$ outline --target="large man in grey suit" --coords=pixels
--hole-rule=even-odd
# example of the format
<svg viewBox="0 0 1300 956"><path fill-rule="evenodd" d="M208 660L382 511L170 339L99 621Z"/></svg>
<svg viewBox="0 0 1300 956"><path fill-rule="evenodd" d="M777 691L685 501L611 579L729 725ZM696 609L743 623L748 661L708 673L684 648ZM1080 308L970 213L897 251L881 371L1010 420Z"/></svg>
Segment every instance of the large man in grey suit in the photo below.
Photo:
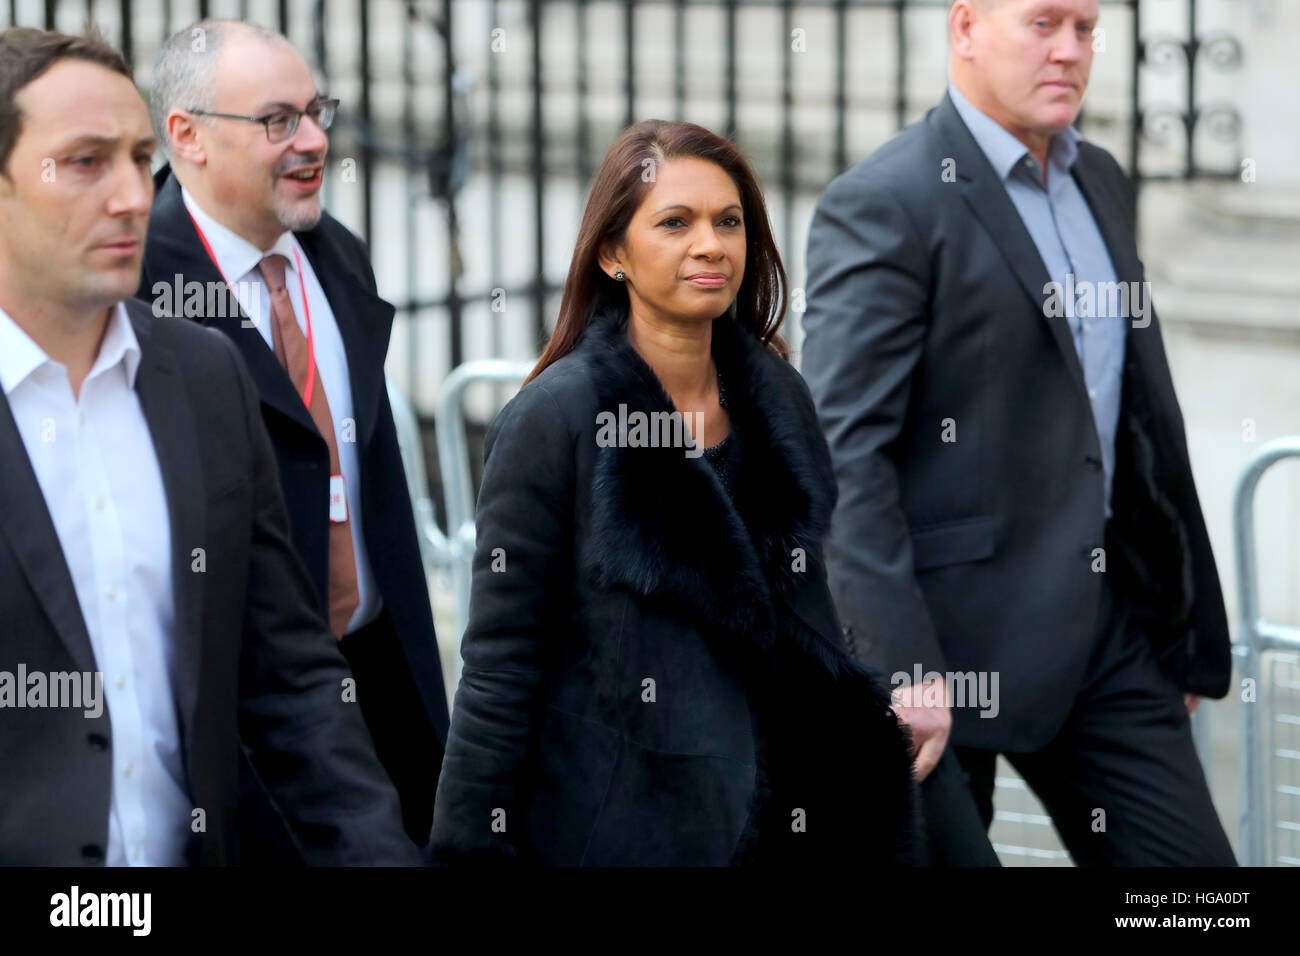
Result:
<svg viewBox="0 0 1300 956"><path fill-rule="evenodd" d="M900 715L912 726L934 863L995 863L987 838L996 755L1004 752L1042 799L1076 862L1088 864L1233 864L1193 746L1188 715L1201 695L1221 698L1229 688L1230 652L1222 595L1189 465L1183 423L1134 242L1134 193L1114 159L1072 129L1091 67L1097 0L956 0L949 14L950 88L936 109L827 187L810 231L803 363L832 451L840 493L828 547L832 586L851 646L896 685Z"/></svg>

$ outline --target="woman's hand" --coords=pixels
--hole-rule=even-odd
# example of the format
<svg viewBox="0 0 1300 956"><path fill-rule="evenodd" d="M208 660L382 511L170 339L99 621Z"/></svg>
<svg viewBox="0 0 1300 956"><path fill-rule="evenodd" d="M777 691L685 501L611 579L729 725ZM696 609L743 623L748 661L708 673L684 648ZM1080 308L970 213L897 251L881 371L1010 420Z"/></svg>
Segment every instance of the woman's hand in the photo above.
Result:
<svg viewBox="0 0 1300 956"><path fill-rule="evenodd" d="M951 729L951 714L947 704L945 680L940 677L935 680L901 688L893 692L894 708L899 718L911 729L914 776L917 782L923 781L936 766L945 748Z"/></svg>

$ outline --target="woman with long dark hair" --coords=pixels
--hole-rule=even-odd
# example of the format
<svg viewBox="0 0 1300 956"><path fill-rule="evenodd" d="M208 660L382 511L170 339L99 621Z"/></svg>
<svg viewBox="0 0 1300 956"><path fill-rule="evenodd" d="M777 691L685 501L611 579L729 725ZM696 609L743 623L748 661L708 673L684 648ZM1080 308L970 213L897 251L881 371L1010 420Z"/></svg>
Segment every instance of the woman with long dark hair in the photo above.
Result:
<svg viewBox="0 0 1300 956"><path fill-rule="evenodd" d="M809 394L778 333L787 305L786 280L756 177L736 146L697 125L650 120L628 128L611 148L593 182L554 334L527 383L494 421L488 433L464 660L435 806L432 848L439 862L500 856L560 865L791 863L902 863L910 860L912 789L907 741L882 689L849 657L826 584L821 548L836 493L830 461Z"/></svg>

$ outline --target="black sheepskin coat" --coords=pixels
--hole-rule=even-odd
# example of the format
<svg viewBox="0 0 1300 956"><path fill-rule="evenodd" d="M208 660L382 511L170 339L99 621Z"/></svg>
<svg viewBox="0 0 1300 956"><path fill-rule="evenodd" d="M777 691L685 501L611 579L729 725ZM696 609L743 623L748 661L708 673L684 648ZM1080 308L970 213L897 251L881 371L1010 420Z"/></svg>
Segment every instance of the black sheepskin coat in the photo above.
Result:
<svg viewBox="0 0 1300 956"><path fill-rule="evenodd" d="M821 549L836 494L831 464L807 387L797 372L725 315L714 321L713 354L728 393L728 411L746 454L734 504L706 460L679 447L601 447L598 424L601 412L671 412L673 407L657 378L631 346L625 309L598 314L573 352L550 366L508 403L490 427L478 511L470 620L463 644L464 665L436 798L431 850L437 863L505 858L554 865L903 864L913 861L914 794L905 732L879 683L849 657L826 583Z"/></svg>

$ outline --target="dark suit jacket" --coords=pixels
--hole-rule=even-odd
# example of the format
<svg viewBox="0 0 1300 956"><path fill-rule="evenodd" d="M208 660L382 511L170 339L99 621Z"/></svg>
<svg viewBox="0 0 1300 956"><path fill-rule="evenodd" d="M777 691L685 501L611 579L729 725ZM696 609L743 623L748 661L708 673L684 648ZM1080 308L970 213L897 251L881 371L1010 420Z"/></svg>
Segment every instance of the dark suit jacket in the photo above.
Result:
<svg viewBox="0 0 1300 956"><path fill-rule="evenodd" d="M1188 460L1184 430L1157 322L1128 328L1111 522L1107 528L1100 449L1080 364L1065 317L1048 317L1043 307L1049 274L1010 197L947 96L931 113L831 183L817 206L809 237L806 334L802 361L830 446L841 493L828 546L832 586L842 617L863 657L889 674L913 670L999 671L1000 715L990 720L971 707L954 709L954 743L1012 750L1032 749L1050 740L1065 719L1089 658L1101 583L1093 549L1105 548L1106 575L1129 598L1170 674L1186 690L1218 698L1227 692L1231 653L1220 587ZM1074 175L1096 219L1120 282L1145 281L1134 238L1135 200L1128 179L1108 152L1081 142ZM955 160L956 182L941 178L946 159ZM948 419L955 425L955 441L943 441Z"/></svg>
<svg viewBox="0 0 1300 956"><path fill-rule="evenodd" d="M439 742L446 743L448 710L425 574L383 370L395 308L376 294L376 284L364 244L326 212L315 229L296 234L334 311L346 353L356 424L365 542L377 585ZM241 327L246 315L196 317L232 338L248 365L261 398L262 414L277 457L295 547L306 564L323 611L327 614L329 460L327 447L281 365L256 329ZM151 216L139 298L152 302L154 283L172 285L178 273L184 282L221 282L221 276L206 254L183 203L179 183L166 167L156 177L158 188ZM436 764L441 754L425 755Z"/></svg>
<svg viewBox="0 0 1300 956"><path fill-rule="evenodd" d="M911 853L910 757L886 695L847 654L827 587L821 547L835 493L830 463L806 387L795 370L725 316L714 321L713 354L730 396L728 411L743 452L733 500L705 459L686 457L684 447L600 447L596 417L603 411L668 415L674 405L626 337L626 308L598 315L577 347L524 387L499 415L488 432L464 669L435 807L432 843L439 860L492 855L555 865L884 864L906 862ZM794 809L806 812L807 832L791 832Z"/></svg>
<svg viewBox="0 0 1300 956"><path fill-rule="evenodd" d="M224 339L180 320L152 318L147 307L131 301L126 305L142 351L135 387L153 439L168 499L174 562L175 618L173 682L189 793L207 819L187 850L191 864L238 863L236 807L242 742L292 828L309 863L417 863L418 857L401 830L398 797L379 763L357 705L342 702L341 683L350 672L316 606L310 583L291 546L275 462L261 421L254 387L235 349ZM111 780L111 714L88 719L79 708L6 709L0 722L0 756L5 772L0 805L0 864L67 865L102 862L107 846ZM0 669L94 672L98 669L61 546L6 399L0 400L0 593ZM195 547L205 551L204 573L191 570Z"/></svg>

